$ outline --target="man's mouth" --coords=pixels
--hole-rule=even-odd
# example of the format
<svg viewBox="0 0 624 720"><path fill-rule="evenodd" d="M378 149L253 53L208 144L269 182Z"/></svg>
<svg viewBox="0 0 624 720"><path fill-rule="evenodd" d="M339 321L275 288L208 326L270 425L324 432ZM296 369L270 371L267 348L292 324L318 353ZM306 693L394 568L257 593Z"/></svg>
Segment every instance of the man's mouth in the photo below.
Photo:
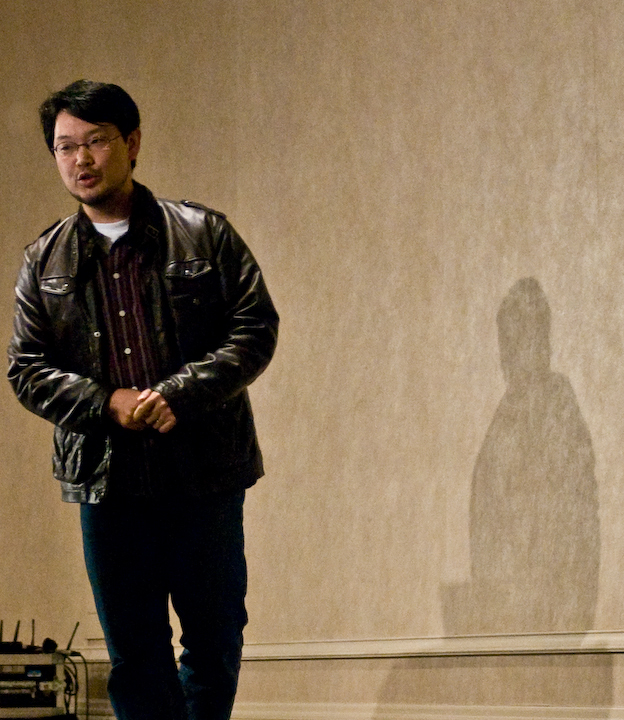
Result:
<svg viewBox="0 0 624 720"><path fill-rule="evenodd" d="M78 175L76 179L79 184L83 186L90 187L96 183L98 179L98 176L87 172L83 172Z"/></svg>

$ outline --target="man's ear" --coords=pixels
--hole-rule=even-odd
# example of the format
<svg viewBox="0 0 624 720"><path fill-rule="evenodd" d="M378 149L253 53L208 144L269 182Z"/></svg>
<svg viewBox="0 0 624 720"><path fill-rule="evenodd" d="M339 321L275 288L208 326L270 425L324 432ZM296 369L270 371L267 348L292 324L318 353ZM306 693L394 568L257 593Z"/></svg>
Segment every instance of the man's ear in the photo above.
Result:
<svg viewBox="0 0 624 720"><path fill-rule="evenodd" d="M130 133L126 141L128 147L129 159L132 161L136 160L140 148L141 136L141 131L139 127Z"/></svg>

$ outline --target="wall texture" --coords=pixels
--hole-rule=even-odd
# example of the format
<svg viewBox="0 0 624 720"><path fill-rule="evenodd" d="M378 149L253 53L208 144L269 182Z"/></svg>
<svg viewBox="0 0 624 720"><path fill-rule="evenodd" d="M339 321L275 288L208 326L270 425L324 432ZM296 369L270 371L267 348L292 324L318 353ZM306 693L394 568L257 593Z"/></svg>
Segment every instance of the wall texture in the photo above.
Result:
<svg viewBox="0 0 624 720"><path fill-rule="evenodd" d="M135 177L162 196L199 200L226 212L255 251L283 318L278 356L252 392L268 475L247 497L247 531L250 574L249 645L536 634L547 648L553 633L613 633L623 630L624 419L621 258L624 82L624 8L614 0L349 0L185 0L145 3L111 0L104 11L91 3L26 0L0 8L2 76L0 210L4 240L0 287L4 340L9 337L13 282L23 246L60 215L73 211L37 129L36 108L46 94L81 76L120 83L136 98L143 115L143 145ZM246 664L240 698L246 703L334 703L608 707L622 704L618 665L610 655L492 658L278 660ZM82 648L99 635L81 559L76 508L61 505L49 470L50 427L19 408L6 385L0 385L0 611L6 626L38 617L41 635L66 636L80 619Z"/></svg>

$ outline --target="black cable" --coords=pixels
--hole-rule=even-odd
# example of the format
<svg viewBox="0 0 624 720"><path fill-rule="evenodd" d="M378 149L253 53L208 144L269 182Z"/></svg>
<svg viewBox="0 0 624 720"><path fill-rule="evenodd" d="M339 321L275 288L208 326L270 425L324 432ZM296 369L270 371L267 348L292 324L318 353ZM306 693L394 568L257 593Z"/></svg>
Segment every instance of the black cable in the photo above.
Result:
<svg viewBox="0 0 624 720"><path fill-rule="evenodd" d="M75 661L71 658L79 657L83 665L85 677L85 720L89 720L90 712L89 679L87 659L79 652L73 650L70 655L64 652L65 661L70 667L65 666L66 679L65 702L66 714L69 715L71 708L71 699L74 698L74 712L76 719L78 716L78 697L80 688L78 668Z"/></svg>
<svg viewBox="0 0 624 720"><path fill-rule="evenodd" d="M89 687L88 666L87 662L85 658L81 653L76 653L82 661L84 667L85 679L85 720L89 720Z"/></svg>
<svg viewBox="0 0 624 720"><path fill-rule="evenodd" d="M64 702L66 715L70 715L71 709L71 700L74 699L74 713L77 718L77 697L79 688L78 677L78 670L76 664L72 659L72 658L65 654L65 663L64 667L65 679L65 683ZM69 662L70 667L66 666Z"/></svg>

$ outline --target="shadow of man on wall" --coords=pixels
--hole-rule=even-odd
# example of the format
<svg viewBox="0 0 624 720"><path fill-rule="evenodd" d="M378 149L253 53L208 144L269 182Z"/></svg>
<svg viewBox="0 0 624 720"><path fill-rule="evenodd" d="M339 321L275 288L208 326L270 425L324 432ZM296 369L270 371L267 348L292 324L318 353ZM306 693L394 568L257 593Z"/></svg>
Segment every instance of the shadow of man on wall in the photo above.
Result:
<svg viewBox="0 0 624 720"><path fill-rule="evenodd" d="M570 631L588 630L593 627L597 596L600 547L597 488L591 438L568 378L550 369L551 350L550 343L551 312L545 295L537 279L527 278L517 281L503 301L497 315L501 365L507 388L488 430L474 467L470 508L471 582L444 587L443 596L445 631L450 635Z"/></svg>
<svg viewBox="0 0 624 720"><path fill-rule="evenodd" d="M470 509L471 581L441 587L446 635L501 634L589 630L593 627L597 597L600 548L597 489L591 438L568 378L550 369L550 308L540 284L533 277L517 281L503 301L497 315L502 370L507 387L486 434L473 470ZM609 717L613 699L613 655L600 653L592 655L566 655L443 657L407 657L393 662L379 698L375 720L396 717L396 707L405 705L482 706L511 708L518 706L592 708L591 717Z"/></svg>

